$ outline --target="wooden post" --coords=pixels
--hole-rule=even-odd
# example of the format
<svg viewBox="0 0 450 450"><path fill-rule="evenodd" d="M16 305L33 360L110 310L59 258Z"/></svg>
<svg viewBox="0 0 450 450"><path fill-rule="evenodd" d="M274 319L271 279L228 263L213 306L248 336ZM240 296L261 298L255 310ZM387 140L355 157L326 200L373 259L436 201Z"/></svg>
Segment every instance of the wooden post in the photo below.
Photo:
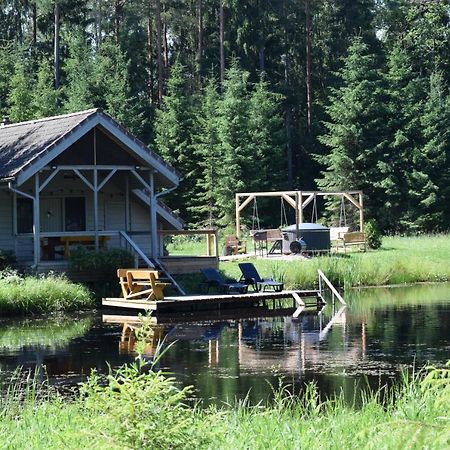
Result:
<svg viewBox="0 0 450 450"><path fill-rule="evenodd" d="M239 240L240 234L240 200L238 195L236 193L235 197L236 205L236 235Z"/></svg>
<svg viewBox="0 0 450 450"><path fill-rule="evenodd" d="M93 193L94 221L95 243L95 248L97 252L99 249L99 232L98 227L99 229L98 216L98 170L94 167L93 174L93 188L94 186Z"/></svg>
<svg viewBox="0 0 450 450"><path fill-rule="evenodd" d="M359 217L360 223L360 232L363 232L364 230L364 220L363 201L363 196L362 192L360 193L359 194L359 202L360 206L359 211L360 219Z"/></svg>
<svg viewBox="0 0 450 450"><path fill-rule="evenodd" d="M40 261L40 213L39 190L39 171L35 175L35 192L34 203L33 226L34 250L34 265L37 267Z"/></svg>
<svg viewBox="0 0 450 450"><path fill-rule="evenodd" d="M150 193L150 213L151 235L151 251L153 257L159 257L158 250L158 245L157 222L157 216L156 211L157 203L155 195L154 178L154 172L150 171L149 177Z"/></svg>
<svg viewBox="0 0 450 450"><path fill-rule="evenodd" d="M219 246L218 235L218 231L217 228L214 232L214 239L215 255L218 259L219 255Z"/></svg>
<svg viewBox="0 0 450 450"><path fill-rule="evenodd" d="M125 231L127 232L131 230L130 215L130 196L129 179L129 175L130 174L126 173L125 186L125 223L126 221L125 227Z"/></svg>
<svg viewBox="0 0 450 450"><path fill-rule="evenodd" d="M295 204L296 230L296 239L300 238L299 237L299 223L300 219L299 208L299 192L296 192L295 195Z"/></svg>
<svg viewBox="0 0 450 450"><path fill-rule="evenodd" d="M207 252L207 256L211 256L211 236L208 232L208 234L206 234L206 240Z"/></svg>
<svg viewBox="0 0 450 450"><path fill-rule="evenodd" d="M302 191L299 191L299 202L298 207L299 205L299 223L302 224L303 222L303 196Z"/></svg>

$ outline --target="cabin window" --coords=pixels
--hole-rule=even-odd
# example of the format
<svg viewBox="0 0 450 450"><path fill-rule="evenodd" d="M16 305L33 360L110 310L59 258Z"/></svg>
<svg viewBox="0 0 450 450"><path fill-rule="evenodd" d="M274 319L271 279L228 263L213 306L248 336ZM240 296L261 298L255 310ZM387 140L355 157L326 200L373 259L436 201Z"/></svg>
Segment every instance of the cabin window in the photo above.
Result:
<svg viewBox="0 0 450 450"><path fill-rule="evenodd" d="M86 220L85 197L66 197L65 200L65 231L86 231Z"/></svg>
<svg viewBox="0 0 450 450"><path fill-rule="evenodd" d="M33 233L33 201L28 198L17 198L17 233Z"/></svg>

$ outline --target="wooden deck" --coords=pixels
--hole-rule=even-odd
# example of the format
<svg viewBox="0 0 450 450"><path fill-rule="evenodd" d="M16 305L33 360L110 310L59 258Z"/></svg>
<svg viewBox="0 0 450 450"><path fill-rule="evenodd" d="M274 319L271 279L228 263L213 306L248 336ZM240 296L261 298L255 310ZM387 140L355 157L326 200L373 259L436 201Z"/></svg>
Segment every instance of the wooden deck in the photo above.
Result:
<svg viewBox="0 0 450 450"><path fill-rule="evenodd" d="M275 301L281 299L292 299L292 307L297 312L299 308L303 309L308 306L317 306L325 302L324 301L318 290L285 290L280 292L259 292L243 294L230 294L175 296L164 297L164 300L151 301L137 300L126 300L122 298L105 298L101 301L103 306L136 310L143 310L152 311L154 315L169 313L184 313L195 312L205 310L218 310L244 308L258 308L265 307L268 301Z"/></svg>

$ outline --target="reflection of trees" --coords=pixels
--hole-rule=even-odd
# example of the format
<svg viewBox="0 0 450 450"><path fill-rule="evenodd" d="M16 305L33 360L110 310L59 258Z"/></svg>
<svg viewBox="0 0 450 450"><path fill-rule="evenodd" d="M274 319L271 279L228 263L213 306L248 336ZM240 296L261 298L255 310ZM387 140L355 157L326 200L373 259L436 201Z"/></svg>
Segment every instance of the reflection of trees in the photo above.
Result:
<svg viewBox="0 0 450 450"><path fill-rule="evenodd" d="M67 317L59 317L57 318L33 319L27 319L3 322L0 331L0 349L11 351L17 351L26 347L43 347L57 349L65 346L72 340L83 335L90 329L93 320L92 317L71 318Z"/></svg>

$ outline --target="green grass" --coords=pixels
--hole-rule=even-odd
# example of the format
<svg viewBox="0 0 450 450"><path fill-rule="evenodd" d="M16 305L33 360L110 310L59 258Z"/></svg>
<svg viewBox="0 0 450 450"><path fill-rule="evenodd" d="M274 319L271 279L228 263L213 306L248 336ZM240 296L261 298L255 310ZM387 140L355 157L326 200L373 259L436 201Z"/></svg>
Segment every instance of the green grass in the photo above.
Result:
<svg viewBox="0 0 450 450"><path fill-rule="evenodd" d="M31 449L57 448L76 449L82 448L115 449L131 448L178 449L347 449L354 448L377 449L441 449L450 447L450 367L430 370L427 376L405 377L402 383L394 388L383 388L372 394L363 394L359 408L347 404L341 396L326 400L320 399L317 388L309 384L300 398L294 398L282 384L274 390L275 398L272 404L251 406L242 404L204 410L185 404L192 392L190 388L178 389L172 379L159 372L142 372L137 365L124 367L109 376L106 385L101 383L95 374L82 389L82 394L72 401L67 401L50 390L49 394L32 382L22 383L23 390L13 388L0 399L0 446L6 449L26 448Z"/></svg>
<svg viewBox="0 0 450 450"><path fill-rule="evenodd" d="M12 273L2 272L0 278L0 314L4 316L9 315L37 313L50 313L66 311L82 310L93 306L93 299L91 294L87 288L79 284L72 283L63 276L55 275L51 274L46 276L28 276L22 277L13 271Z"/></svg>
<svg viewBox="0 0 450 450"><path fill-rule="evenodd" d="M345 254L316 257L306 260L257 259L250 258L262 276L271 276L283 280L288 288L308 288L317 281L317 269L321 269L330 280L336 285L347 287L358 286L376 286L423 282L441 282L450 281L450 235L433 235L431 236L405 237L387 237L383 239L383 245L381 249L364 252L351 251ZM221 262L220 267L227 276L235 278L241 276L237 265L239 261Z"/></svg>

